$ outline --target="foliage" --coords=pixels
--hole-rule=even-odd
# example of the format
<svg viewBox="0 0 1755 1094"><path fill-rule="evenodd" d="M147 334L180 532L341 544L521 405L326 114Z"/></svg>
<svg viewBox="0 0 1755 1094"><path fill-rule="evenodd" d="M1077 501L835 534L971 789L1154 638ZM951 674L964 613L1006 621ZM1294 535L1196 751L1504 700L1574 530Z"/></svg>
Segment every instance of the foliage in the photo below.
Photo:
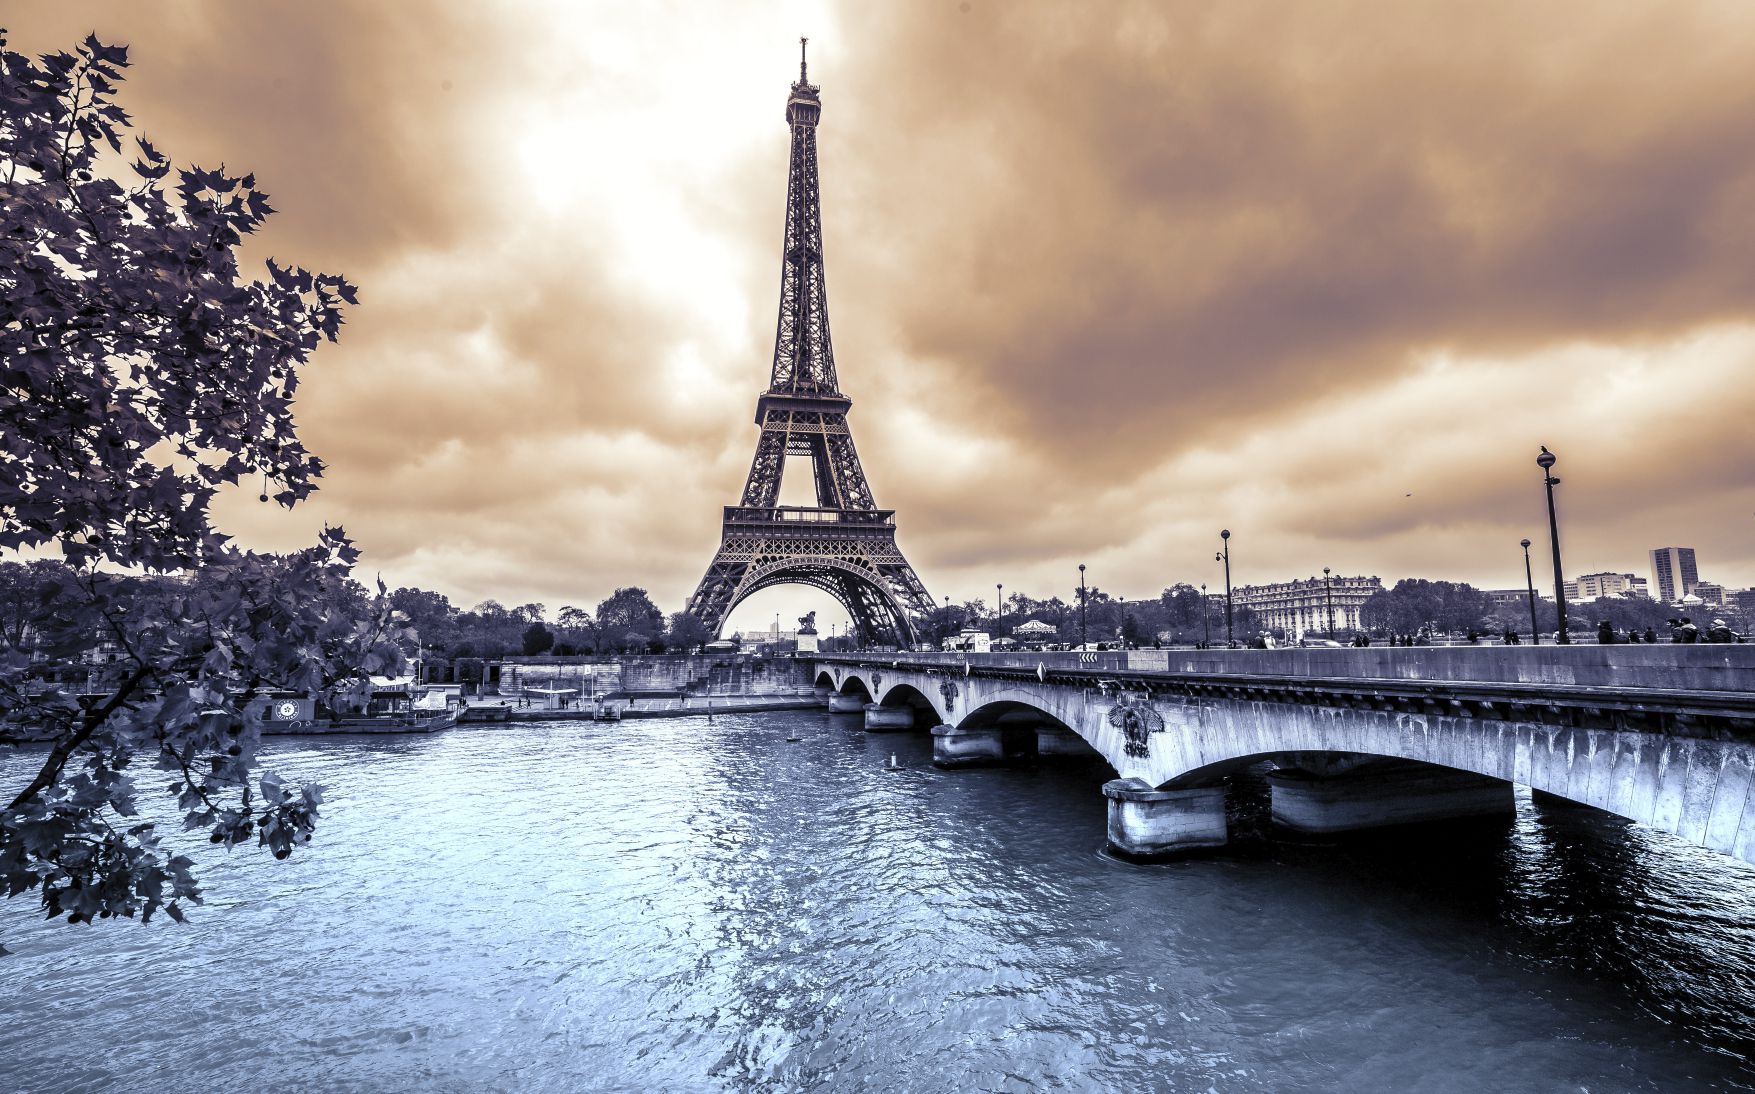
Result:
<svg viewBox="0 0 1755 1094"><path fill-rule="evenodd" d="M1366 629L1379 633L1402 634L1461 632L1484 629L1494 606L1487 594L1465 583L1408 578L1397 582L1395 587L1374 592L1360 608L1360 621Z"/></svg>
<svg viewBox="0 0 1755 1094"><path fill-rule="evenodd" d="M456 612L447 598L440 594L419 588L397 588L390 596L392 605L402 621L417 633L421 643L430 648L448 651L459 640L460 634L456 621Z"/></svg>
<svg viewBox="0 0 1755 1094"><path fill-rule="evenodd" d="M673 613L670 617L666 641L668 648L678 652L693 652L714 639L714 635L697 615L684 611Z"/></svg>
<svg viewBox="0 0 1755 1094"><path fill-rule="evenodd" d="M665 630L663 615L653 603L645 590L637 587L623 587L597 605L594 619L599 651L646 652L655 640L661 640Z"/></svg>
<svg viewBox="0 0 1755 1094"><path fill-rule="evenodd" d="M555 644L555 636L541 621L531 622L523 632L521 646L523 654L527 656L539 655L548 652Z"/></svg>
<svg viewBox="0 0 1755 1094"><path fill-rule="evenodd" d="M51 560L38 560L28 563L0 562L0 651L25 649L32 638L31 623L45 595L67 570L64 564Z"/></svg>
<svg viewBox="0 0 1755 1094"><path fill-rule="evenodd" d="M0 879L10 896L35 891L47 913L76 922L165 911L175 919L200 895L192 861L138 816L134 772L157 769L189 828L226 847L252 839L281 859L310 837L322 793L253 771L261 733L249 701L275 687L337 698L358 688L358 675L401 667L387 597L370 597L346 576L357 554L338 529L326 531L317 546L282 559L233 550L209 522L216 489L261 477L263 498L291 507L312 493L322 465L299 444L291 405L301 368L321 341L335 339L356 289L341 278L268 261L266 281L241 277L236 248L272 211L253 177L174 164L141 138L131 186L116 181L129 118L114 101L127 52L89 37L75 50L31 59L0 46L0 513L0 547L57 547L67 564L7 572L8 582L36 580L35 601L11 597L7 648L0 652L0 740L46 740L40 770L0 808Z"/></svg>

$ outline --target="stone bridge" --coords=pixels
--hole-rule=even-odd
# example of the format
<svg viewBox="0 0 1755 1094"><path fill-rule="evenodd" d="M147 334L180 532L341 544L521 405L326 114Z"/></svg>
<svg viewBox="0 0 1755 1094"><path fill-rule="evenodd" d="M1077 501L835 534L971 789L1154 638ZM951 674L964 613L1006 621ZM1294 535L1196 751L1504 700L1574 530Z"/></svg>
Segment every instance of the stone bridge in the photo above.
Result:
<svg viewBox="0 0 1755 1094"><path fill-rule="evenodd" d="M958 767L1068 754L1096 754L1117 776L1105 784L1111 846L1133 855L1171 854L1225 844L1227 776L1266 763L1273 821L1298 832L1321 833L1467 816L1511 813L1516 785L1606 810L1755 864L1755 645L1636 646L1383 648L964 655L819 655L811 660L817 691L833 711L862 715L869 732L931 730L936 764Z"/></svg>

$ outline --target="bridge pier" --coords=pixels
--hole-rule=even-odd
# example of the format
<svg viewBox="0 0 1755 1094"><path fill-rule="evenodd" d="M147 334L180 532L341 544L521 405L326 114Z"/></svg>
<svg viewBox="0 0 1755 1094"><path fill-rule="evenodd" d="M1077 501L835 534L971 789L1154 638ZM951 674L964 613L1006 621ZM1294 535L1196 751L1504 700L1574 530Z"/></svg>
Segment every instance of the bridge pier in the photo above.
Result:
<svg viewBox="0 0 1755 1094"><path fill-rule="evenodd" d="M973 728L961 728L942 724L933 728L933 763L942 767L960 767L1002 764L1006 758L1003 731L996 725Z"/></svg>
<svg viewBox="0 0 1755 1094"><path fill-rule="evenodd" d="M1057 725L1039 724L1035 727L1036 741L1036 755L1041 756L1051 756L1092 755L1096 752L1082 737L1070 730Z"/></svg>
<svg viewBox="0 0 1755 1094"><path fill-rule="evenodd" d="M1359 765L1335 774L1317 774L1298 768L1280 768L1266 775L1271 789L1272 821L1296 832L1314 835L1452 819L1514 815L1515 807L1514 786L1505 780L1429 764L1383 761Z"/></svg>
<svg viewBox="0 0 1755 1094"><path fill-rule="evenodd" d="M856 694L835 693L829 697L828 709L832 713L860 713L865 709L866 701Z"/></svg>
<svg viewBox="0 0 1755 1094"><path fill-rule="evenodd" d="M864 726L868 732L891 732L911 730L915 724L915 713L912 707L883 707L873 703L864 706Z"/></svg>
<svg viewBox="0 0 1755 1094"><path fill-rule="evenodd" d="M1159 857L1225 845L1229 837L1225 809L1227 789L1221 786L1158 791L1139 778L1113 779L1102 786L1108 802L1108 843L1114 849L1136 857Z"/></svg>

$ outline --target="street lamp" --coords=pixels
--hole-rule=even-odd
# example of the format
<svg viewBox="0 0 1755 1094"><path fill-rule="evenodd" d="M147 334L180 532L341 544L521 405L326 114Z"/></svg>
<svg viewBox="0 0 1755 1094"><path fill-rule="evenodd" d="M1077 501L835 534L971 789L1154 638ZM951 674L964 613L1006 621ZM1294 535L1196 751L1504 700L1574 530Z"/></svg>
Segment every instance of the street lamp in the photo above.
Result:
<svg viewBox="0 0 1755 1094"><path fill-rule="evenodd" d="M1003 624L1003 583L996 583L996 610L995 639L999 639Z"/></svg>
<svg viewBox="0 0 1755 1094"><path fill-rule="evenodd" d="M1224 565L1226 607L1225 611L1227 642L1228 647L1234 647L1232 592L1229 567L1228 541L1231 535L1228 529L1222 529L1220 534L1223 546L1222 553L1215 553L1215 561L1222 561Z"/></svg>
<svg viewBox="0 0 1755 1094"><path fill-rule="evenodd" d="M1324 567L1323 571L1325 579L1325 597L1327 605L1328 636L1331 641L1334 637L1334 617L1332 601L1332 587L1330 579L1330 567Z"/></svg>
<svg viewBox="0 0 1755 1094"><path fill-rule="evenodd" d="M1086 614L1086 598L1085 578L1086 564L1080 563L1078 567L1080 575L1080 593L1079 597L1080 607L1080 649L1084 650L1087 645Z"/></svg>
<svg viewBox="0 0 1755 1094"><path fill-rule="evenodd" d="M1528 604L1530 613L1532 629L1532 644L1539 644L1539 630L1537 621L1536 596L1533 584L1533 576L1529 551L1531 541L1526 538L1520 541L1523 551L1526 567L1526 582L1528 593Z"/></svg>
<svg viewBox="0 0 1755 1094"><path fill-rule="evenodd" d="M1561 481L1550 472L1557 459L1545 446L1542 446L1536 461L1543 471L1550 527L1558 626L1556 642L1560 644L1570 644L1564 593L1564 582L1553 489Z"/></svg>
<svg viewBox="0 0 1755 1094"><path fill-rule="evenodd" d="M1211 639L1210 626L1209 601L1207 595L1207 587L1204 583L1200 586L1203 611L1203 620L1204 648L1210 648Z"/></svg>

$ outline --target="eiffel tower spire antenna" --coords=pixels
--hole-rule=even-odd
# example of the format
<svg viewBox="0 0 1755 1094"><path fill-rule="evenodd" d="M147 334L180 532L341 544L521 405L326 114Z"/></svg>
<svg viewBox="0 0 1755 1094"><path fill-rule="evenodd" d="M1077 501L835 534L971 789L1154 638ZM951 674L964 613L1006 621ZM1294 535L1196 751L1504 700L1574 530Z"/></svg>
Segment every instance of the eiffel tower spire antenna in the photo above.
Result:
<svg viewBox="0 0 1755 1094"><path fill-rule="evenodd" d="M758 398L755 419L761 430L740 505L725 507L721 545L689 604L689 609L717 634L739 601L762 589L783 584L806 584L829 592L847 609L862 643L889 643L906 648L914 643L917 623L934 608L931 598L895 543L894 511L877 509L846 423L852 401L839 391L828 319L815 134L821 115L820 89L808 82L805 38L801 38L800 77L791 87L785 112L791 139L779 309L770 384ZM817 506L779 506L780 485L788 454L811 459Z"/></svg>

